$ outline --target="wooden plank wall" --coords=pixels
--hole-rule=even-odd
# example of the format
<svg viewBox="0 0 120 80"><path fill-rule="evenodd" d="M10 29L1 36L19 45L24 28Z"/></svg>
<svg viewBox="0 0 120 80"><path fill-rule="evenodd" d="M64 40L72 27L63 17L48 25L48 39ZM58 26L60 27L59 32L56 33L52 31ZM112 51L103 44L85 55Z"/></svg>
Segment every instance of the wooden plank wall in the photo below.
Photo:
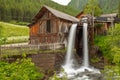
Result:
<svg viewBox="0 0 120 80"><path fill-rule="evenodd" d="M53 14L48 11L43 15L43 17L39 19L37 23L33 25L30 29L30 42L31 44L33 40L35 44L40 43L60 43L62 41L63 43L64 40L61 40L64 35L59 35L62 34L67 34L63 32L65 31L63 30L62 29L63 26L63 29L65 29L66 26L69 27L71 26L71 22L69 22L65 20L63 20L54 16ZM50 20L51 22L51 32L50 33L46 31L46 26L47 20Z"/></svg>

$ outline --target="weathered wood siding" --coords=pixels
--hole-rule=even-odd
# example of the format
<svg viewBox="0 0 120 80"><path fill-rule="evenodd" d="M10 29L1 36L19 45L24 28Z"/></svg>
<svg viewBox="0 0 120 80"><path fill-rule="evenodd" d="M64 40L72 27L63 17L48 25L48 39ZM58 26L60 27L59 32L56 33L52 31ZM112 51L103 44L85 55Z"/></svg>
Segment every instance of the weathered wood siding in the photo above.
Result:
<svg viewBox="0 0 120 80"><path fill-rule="evenodd" d="M34 24L34 26L30 28L30 37L34 37L37 36L38 29L39 27L39 23L35 23L37 24Z"/></svg>
<svg viewBox="0 0 120 80"><path fill-rule="evenodd" d="M35 44L50 43L62 43L60 42L64 43L63 42L67 43L67 39L68 35L67 33L69 32L69 29L72 24L73 23L65 20L59 19L61 18L56 17L51 13L49 11L45 11L47 12L42 16L43 17L39 19L34 25L30 27L30 43ZM51 32L47 31L47 27L48 23L47 24L48 19L50 22L50 31Z"/></svg>

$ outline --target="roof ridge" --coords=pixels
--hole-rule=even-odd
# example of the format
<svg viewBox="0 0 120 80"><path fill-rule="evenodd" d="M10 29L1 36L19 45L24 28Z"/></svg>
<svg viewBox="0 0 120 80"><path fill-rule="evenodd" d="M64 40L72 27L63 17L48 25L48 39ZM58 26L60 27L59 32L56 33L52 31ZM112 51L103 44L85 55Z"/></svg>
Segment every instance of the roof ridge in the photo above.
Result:
<svg viewBox="0 0 120 80"><path fill-rule="evenodd" d="M68 20L71 20L74 19L73 22L78 22L79 20L75 17L66 13L60 11L55 9L45 5L42 7L45 7L47 9L57 17ZM69 18L70 18L71 19L69 19Z"/></svg>

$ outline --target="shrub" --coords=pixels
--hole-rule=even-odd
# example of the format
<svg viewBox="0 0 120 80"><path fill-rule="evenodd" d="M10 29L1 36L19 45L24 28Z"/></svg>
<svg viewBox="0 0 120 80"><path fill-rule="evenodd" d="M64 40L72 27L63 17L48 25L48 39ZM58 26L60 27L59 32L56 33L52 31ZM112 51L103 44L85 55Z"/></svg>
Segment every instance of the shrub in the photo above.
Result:
<svg viewBox="0 0 120 80"><path fill-rule="evenodd" d="M62 68L61 71L62 77L58 76L58 74L56 74L56 71L53 76L49 78L51 79L48 80L68 80L67 75Z"/></svg>
<svg viewBox="0 0 120 80"><path fill-rule="evenodd" d="M37 66L36 68L34 64L35 63L32 63L30 58L26 59L24 58L20 60L18 58L16 62L10 64L5 62L2 62L1 60L0 65L0 79L3 80L37 80L42 79L44 75L43 74L43 73L38 72Z"/></svg>
<svg viewBox="0 0 120 80"><path fill-rule="evenodd" d="M120 26L119 28L120 24L116 24L115 28L114 29L110 29L109 31L109 35L105 36L97 36L95 40L96 46L97 44L100 48L105 57L107 58L110 63L109 65L105 65L105 67L103 71L104 76L105 80L120 80Z"/></svg>
<svg viewBox="0 0 120 80"><path fill-rule="evenodd" d="M95 44L100 47L101 50L104 55L109 61L110 62L112 63L114 58L113 54L114 56L116 52L117 53L120 53L120 49L119 51L120 47L120 26L119 28L120 24L116 24L115 28L114 29L110 29L109 32L110 33L106 36L97 36L95 39Z"/></svg>

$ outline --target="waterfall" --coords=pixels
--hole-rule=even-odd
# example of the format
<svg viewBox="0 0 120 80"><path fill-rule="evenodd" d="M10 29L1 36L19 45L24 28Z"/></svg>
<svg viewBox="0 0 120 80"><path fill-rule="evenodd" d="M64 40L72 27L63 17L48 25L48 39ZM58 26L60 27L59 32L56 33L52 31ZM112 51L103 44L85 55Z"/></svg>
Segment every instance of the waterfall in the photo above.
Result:
<svg viewBox="0 0 120 80"><path fill-rule="evenodd" d="M92 67L90 67L89 62L88 47L88 38L87 40L88 35L87 26L88 28L88 23L86 23L87 18L83 18L84 23L83 24L83 43L84 41L83 46L83 66L80 67L76 69L75 67L74 69L74 65L77 65L73 63L74 59L73 61L73 52L75 40L76 32L77 24L73 24L70 30L70 32L68 40L68 47L66 57L65 64L61 67L64 69L65 73L62 73L62 71L59 75L59 77L66 76L67 73L67 76L68 80L99 80L97 79L102 80L104 79L98 79L101 77L98 75L101 75L99 71L99 70L96 69ZM77 37L79 37L78 35Z"/></svg>
<svg viewBox="0 0 120 80"><path fill-rule="evenodd" d="M75 43L74 45L75 41L76 32L77 24L73 24L70 30L70 32L68 40L68 45L66 57L65 64L64 63L63 67L66 73L69 73L74 71L73 66L73 57L72 59L74 47Z"/></svg>
<svg viewBox="0 0 120 80"><path fill-rule="evenodd" d="M68 43L68 47L67 51L66 60L65 64L68 65L70 64L72 57L72 55L75 43L74 45L75 41L76 32L77 24L73 24L70 30L69 38L68 41L69 39Z"/></svg>
<svg viewBox="0 0 120 80"><path fill-rule="evenodd" d="M83 66L88 67L89 67L89 61L88 48L88 38L87 40L88 35L87 26L88 28L88 23L83 23Z"/></svg>

